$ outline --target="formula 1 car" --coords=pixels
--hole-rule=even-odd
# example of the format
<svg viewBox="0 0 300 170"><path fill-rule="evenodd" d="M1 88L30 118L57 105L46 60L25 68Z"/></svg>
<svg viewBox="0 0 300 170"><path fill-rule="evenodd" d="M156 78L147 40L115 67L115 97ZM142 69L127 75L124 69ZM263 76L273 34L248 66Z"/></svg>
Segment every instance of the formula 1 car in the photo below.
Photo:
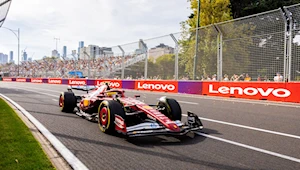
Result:
<svg viewBox="0 0 300 170"><path fill-rule="evenodd" d="M203 125L201 121L195 113L188 112L187 123L181 123L182 111L180 106L176 100L165 97L161 97L156 105L149 105L136 99L141 96L135 95L135 98L125 97L123 90L117 89L110 89L108 85L105 84L82 96L76 96L70 87L67 92L61 93L59 97L59 106L61 111L74 113L91 121L98 122L99 127L102 132L110 134L116 132L123 134L129 137L147 136L156 135L186 135L202 129Z"/></svg>

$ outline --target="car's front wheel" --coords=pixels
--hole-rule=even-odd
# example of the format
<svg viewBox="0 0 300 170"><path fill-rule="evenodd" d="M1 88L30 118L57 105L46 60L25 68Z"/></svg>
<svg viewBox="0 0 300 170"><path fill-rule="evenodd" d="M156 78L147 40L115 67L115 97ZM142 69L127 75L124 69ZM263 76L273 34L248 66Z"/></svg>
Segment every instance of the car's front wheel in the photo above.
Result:
<svg viewBox="0 0 300 170"><path fill-rule="evenodd" d="M125 112L122 106L119 102L112 100L106 100L108 101L104 101L99 105L98 112L98 124L101 131L105 133L111 134L111 133L115 132L116 126L115 128L116 124L114 123L118 123L118 127L116 128L121 128L122 131L122 125L124 129L126 127L125 122Z"/></svg>
<svg viewBox="0 0 300 170"><path fill-rule="evenodd" d="M179 104L175 99L171 99L166 97L162 97L159 99L158 106L158 107L161 111L164 114L169 118L172 120L180 120L181 122L182 116L182 112L181 108Z"/></svg>
<svg viewBox="0 0 300 170"><path fill-rule="evenodd" d="M76 98L73 92L62 92L59 97L59 106L62 112L73 112L74 109L76 105Z"/></svg>

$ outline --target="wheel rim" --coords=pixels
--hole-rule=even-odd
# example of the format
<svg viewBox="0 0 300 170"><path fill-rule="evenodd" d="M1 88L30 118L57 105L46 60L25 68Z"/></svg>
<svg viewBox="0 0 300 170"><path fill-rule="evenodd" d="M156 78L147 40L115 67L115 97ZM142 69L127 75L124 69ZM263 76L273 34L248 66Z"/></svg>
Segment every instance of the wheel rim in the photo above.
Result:
<svg viewBox="0 0 300 170"><path fill-rule="evenodd" d="M107 122L108 116L108 111L107 107L102 107L100 111L99 121L100 125L104 128L106 128L107 123L108 121Z"/></svg>
<svg viewBox="0 0 300 170"><path fill-rule="evenodd" d="M64 100L62 94L59 99L59 106L62 107L63 107L63 102Z"/></svg>
<svg viewBox="0 0 300 170"><path fill-rule="evenodd" d="M165 110L162 111L163 114L171 119L173 118L172 115L169 110L168 106L166 104L162 103L163 104L159 104L163 107L165 107Z"/></svg>

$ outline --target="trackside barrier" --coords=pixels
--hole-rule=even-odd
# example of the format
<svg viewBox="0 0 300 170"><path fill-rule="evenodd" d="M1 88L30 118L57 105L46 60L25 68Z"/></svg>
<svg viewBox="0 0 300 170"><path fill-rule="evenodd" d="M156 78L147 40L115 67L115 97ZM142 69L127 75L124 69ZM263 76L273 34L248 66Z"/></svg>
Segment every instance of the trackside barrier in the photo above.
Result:
<svg viewBox="0 0 300 170"><path fill-rule="evenodd" d="M280 83L272 82L215 82L203 81L205 82L197 81L180 81L152 80L129 80L107 79L74 79L52 78L3 78L3 81L12 82L27 82L36 83L59 84L72 85L76 86L89 85L98 85L102 83L109 82L112 88L118 88L139 90L146 91L166 92L175 93L182 93L202 95L239 98L261 100L279 101L286 102L291 102L300 103L300 95L297 90L300 90L300 83L292 82L285 83L285 82Z"/></svg>
<svg viewBox="0 0 300 170"><path fill-rule="evenodd" d="M300 83L284 83L264 82L203 82L202 95L216 96L229 97L241 98L261 100L281 101L286 102L300 102L300 96L298 92L300 88Z"/></svg>

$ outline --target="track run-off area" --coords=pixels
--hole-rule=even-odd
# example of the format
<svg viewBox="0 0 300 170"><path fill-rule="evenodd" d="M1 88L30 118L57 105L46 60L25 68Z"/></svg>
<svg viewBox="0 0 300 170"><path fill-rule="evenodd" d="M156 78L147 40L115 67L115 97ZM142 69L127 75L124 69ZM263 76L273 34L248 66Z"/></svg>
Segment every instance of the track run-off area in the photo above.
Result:
<svg viewBox="0 0 300 170"><path fill-rule="evenodd" d="M187 111L195 112L201 119L204 125L204 129L196 134L194 138L186 137L177 138L164 136L136 138L128 140L120 136L106 135L99 130L97 123L90 122L73 114L61 112L58 105L58 99L60 92L66 91L67 85L36 84L30 83L0 82L0 92L20 105L41 123L89 169L176 169L222 169L226 170L241 169L296 169L300 169L300 104L261 101L212 97L189 95L126 90L125 95L132 97L136 94L141 95L140 99L148 104L156 104L159 97L166 96L176 99L180 104L184 114L182 122L186 121L185 115ZM77 94L83 94L87 92L73 90Z"/></svg>

